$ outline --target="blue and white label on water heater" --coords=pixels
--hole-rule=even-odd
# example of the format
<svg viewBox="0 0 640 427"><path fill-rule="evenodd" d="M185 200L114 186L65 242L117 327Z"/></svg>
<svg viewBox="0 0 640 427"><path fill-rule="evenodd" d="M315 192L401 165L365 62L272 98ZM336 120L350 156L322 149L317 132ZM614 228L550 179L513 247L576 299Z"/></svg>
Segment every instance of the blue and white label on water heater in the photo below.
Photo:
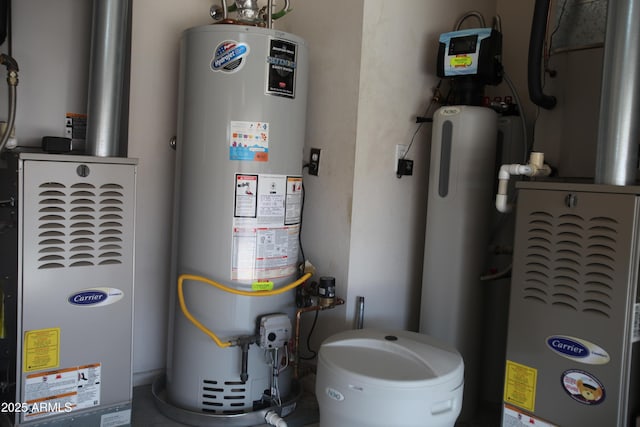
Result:
<svg viewBox="0 0 640 427"><path fill-rule="evenodd" d="M120 300L125 296L122 290L114 288L102 287L97 288L92 288L81 290L68 296L68 302L73 305L78 306L87 306L92 307L110 305Z"/></svg>
<svg viewBox="0 0 640 427"><path fill-rule="evenodd" d="M546 342L547 346L554 352L559 355L568 359L586 364L597 365L607 364L610 360L610 356L603 348L589 341L569 336L559 335L548 336Z"/></svg>
<svg viewBox="0 0 640 427"><path fill-rule="evenodd" d="M213 71L219 71L229 73L239 71L244 63L244 59L249 53L249 45L245 43L241 43L233 40L225 40L216 47L210 66Z"/></svg>

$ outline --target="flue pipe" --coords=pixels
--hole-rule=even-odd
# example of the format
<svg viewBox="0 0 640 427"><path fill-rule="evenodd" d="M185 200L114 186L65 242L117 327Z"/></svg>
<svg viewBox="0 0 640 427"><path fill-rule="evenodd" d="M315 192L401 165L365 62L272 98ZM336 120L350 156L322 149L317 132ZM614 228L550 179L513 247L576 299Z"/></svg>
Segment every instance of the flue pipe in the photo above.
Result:
<svg viewBox="0 0 640 427"><path fill-rule="evenodd" d="M637 145L640 141L639 123L640 111L640 18L640 0L609 0L605 41L597 149L595 183L623 186L633 183L636 178L638 151Z"/></svg>
<svg viewBox="0 0 640 427"><path fill-rule="evenodd" d="M123 123L127 122L124 117L124 112L128 111L125 104L127 77L127 60L129 49L129 16L131 8L131 0L94 0L93 5L92 33L87 115L87 132L86 136L87 154L101 157L118 156L126 156L126 141L122 141Z"/></svg>

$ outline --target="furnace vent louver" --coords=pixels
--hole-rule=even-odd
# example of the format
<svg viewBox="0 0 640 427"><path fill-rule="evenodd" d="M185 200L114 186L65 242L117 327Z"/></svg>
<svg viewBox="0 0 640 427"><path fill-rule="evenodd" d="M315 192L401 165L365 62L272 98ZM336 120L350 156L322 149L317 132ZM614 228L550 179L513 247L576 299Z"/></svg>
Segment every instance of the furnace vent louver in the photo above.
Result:
<svg viewBox="0 0 640 427"><path fill-rule="evenodd" d="M95 184L83 182L66 185L61 182L45 182L39 185L38 204L38 269L92 266L98 265L121 264L123 255L123 216L124 194L122 185L113 183Z"/></svg>
<svg viewBox="0 0 640 427"><path fill-rule="evenodd" d="M533 303L539 303L569 310L575 312L582 312L609 318L612 313L612 305L615 276L615 257L619 224L615 219L603 216L587 217L567 213L555 215L547 211L538 210L529 212L524 277L523 298Z"/></svg>

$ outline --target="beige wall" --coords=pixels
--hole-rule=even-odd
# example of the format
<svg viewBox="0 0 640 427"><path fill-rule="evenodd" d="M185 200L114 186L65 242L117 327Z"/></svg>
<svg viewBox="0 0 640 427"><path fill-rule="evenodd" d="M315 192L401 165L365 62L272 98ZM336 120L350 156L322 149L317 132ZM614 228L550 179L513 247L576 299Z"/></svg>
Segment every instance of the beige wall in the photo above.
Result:
<svg viewBox="0 0 640 427"><path fill-rule="evenodd" d="M602 60L602 48L553 54L549 66L557 72L557 76L553 78L547 77L543 93L556 96L558 102L556 107L552 110L539 109L530 101L527 86L527 60L531 21L535 0L516 1L508 0L497 0L497 13L502 17L503 39L503 60L506 73L510 75L519 92L524 105L530 132L534 134L534 149L545 153L548 162L564 177L593 177L595 170L595 157L600 96ZM504 84L495 90L507 93L508 89Z"/></svg>

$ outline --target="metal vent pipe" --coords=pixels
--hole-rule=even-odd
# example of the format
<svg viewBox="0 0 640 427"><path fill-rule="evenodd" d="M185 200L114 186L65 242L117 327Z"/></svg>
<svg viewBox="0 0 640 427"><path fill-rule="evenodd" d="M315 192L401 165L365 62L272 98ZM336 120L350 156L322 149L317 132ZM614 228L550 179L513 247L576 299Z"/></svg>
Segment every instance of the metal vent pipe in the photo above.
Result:
<svg viewBox="0 0 640 427"><path fill-rule="evenodd" d="M87 115L86 154L103 157L118 156L126 156L126 130L128 110L128 70L130 43L130 24L131 0L94 0L93 6L92 32Z"/></svg>
<svg viewBox="0 0 640 427"><path fill-rule="evenodd" d="M638 143L640 143L640 18L640 0L609 0L604 53L596 164L595 183L623 186L634 183L636 178L638 154Z"/></svg>

